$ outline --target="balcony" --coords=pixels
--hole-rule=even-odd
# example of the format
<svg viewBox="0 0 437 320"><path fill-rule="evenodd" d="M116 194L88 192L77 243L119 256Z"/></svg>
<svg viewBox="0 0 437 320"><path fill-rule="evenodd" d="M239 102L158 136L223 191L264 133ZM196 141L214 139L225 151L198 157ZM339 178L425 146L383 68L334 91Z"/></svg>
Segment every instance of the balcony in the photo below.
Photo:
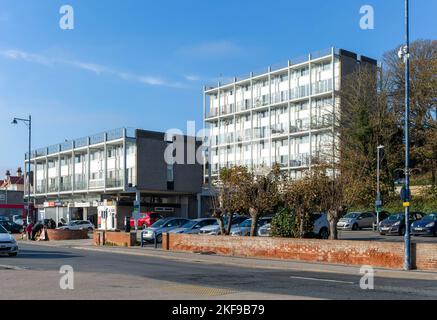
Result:
<svg viewBox="0 0 437 320"><path fill-rule="evenodd" d="M60 190L58 188L58 183L53 183L55 184L49 184L48 186L47 193L56 193Z"/></svg>
<svg viewBox="0 0 437 320"><path fill-rule="evenodd" d="M309 153L305 153L303 154L299 154L291 156L290 161L290 167L306 167L310 165L310 160L311 158Z"/></svg>
<svg viewBox="0 0 437 320"><path fill-rule="evenodd" d="M89 181L89 188L92 189L103 189L105 184L105 183L104 179L94 179Z"/></svg>
<svg viewBox="0 0 437 320"><path fill-rule="evenodd" d="M108 178L106 183L106 187L109 188L122 188L123 186L123 179L109 178Z"/></svg>

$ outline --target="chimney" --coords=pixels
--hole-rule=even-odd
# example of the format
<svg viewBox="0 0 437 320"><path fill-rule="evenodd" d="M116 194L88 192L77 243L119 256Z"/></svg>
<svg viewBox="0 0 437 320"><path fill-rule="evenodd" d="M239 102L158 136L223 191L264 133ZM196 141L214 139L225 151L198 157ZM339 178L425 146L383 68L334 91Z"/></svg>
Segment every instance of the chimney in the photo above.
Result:
<svg viewBox="0 0 437 320"><path fill-rule="evenodd" d="M22 177L22 171L21 167L18 167L16 172L17 176L18 177Z"/></svg>
<svg viewBox="0 0 437 320"><path fill-rule="evenodd" d="M4 179L8 181L10 177L10 171L8 170L6 170L6 176L5 174L6 178L7 179Z"/></svg>

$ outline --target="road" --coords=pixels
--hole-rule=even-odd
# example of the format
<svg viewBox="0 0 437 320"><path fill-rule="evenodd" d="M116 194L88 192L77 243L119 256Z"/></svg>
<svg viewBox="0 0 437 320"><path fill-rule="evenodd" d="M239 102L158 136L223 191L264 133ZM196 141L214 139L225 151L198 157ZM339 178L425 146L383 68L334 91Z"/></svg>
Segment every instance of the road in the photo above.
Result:
<svg viewBox="0 0 437 320"><path fill-rule="evenodd" d="M375 290L362 290L359 285L361 275L357 273L331 272L297 270L289 268L259 268L251 267L255 260L243 259L243 266L216 262L206 263L195 257L188 261L152 256L142 256L105 252L98 252L68 248L59 248L28 244L21 244L21 252L17 258L0 257L0 299L194 299L198 300L207 299L383 299L437 299L437 273L431 275L431 279L409 279L402 277L375 277ZM74 269L74 290L62 290L59 285L62 274L58 272L63 265L71 265Z"/></svg>

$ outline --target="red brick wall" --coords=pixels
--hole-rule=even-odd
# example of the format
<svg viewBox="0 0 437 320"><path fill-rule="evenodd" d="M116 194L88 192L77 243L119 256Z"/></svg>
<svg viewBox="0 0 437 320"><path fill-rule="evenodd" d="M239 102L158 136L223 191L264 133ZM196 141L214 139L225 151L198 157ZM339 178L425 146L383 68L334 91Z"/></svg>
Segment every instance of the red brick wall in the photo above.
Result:
<svg viewBox="0 0 437 320"><path fill-rule="evenodd" d="M51 229L47 229L47 236L49 241L71 240L86 239L88 239L88 231L86 230L73 230Z"/></svg>
<svg viewBox="0 0 437 320"><path fill-rule="evenodd" d="M169 234L168 242L165 235L163 239L163 250L169 250L199 252L211 252L224 255L278 259L299 260L313 262L319 262L350 265L369 265L377 267L381 267L401 269L403 265L404 243L396 243L365 241L329 241L314 239L283 239L279 238L206 236L175 234ZM431 244L418 244L413 246L413 251L417 268L425 270L437 270L437 245Z"/></svg>
<svg viewBox="0 0 437 320"><path fill-rule="evenodd" d="M433 243L420 243L414 245L412 252L415 265L419 270L432 270L437 271L437 244Z"/></svg>
<svg viewBox="0 0 437 320"><path fill-rule="evenodd" d="M109 231L104 231L96 230L93 235L94 241L94 245L98 246L107 245L122 246L126 247L135 246L136 242L136 234L134 233L119 232Z"/></svg>

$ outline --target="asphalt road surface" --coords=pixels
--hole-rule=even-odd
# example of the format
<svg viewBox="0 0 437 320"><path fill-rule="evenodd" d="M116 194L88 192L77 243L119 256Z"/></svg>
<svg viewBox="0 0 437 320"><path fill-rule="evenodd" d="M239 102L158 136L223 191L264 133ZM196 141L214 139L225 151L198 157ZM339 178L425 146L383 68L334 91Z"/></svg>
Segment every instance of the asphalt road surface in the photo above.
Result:
<svg viewBox="0 0 437 320"><path fill-rule="evenodd" d="M19 256L15 258L0 257L0 299L194 299L198 300L207 299L437 299L437 273L429 279L416 279L375 277L373 290L364 290L359 287L361 274L351 274L301 271L282 269L273 269L251 268L249 259L246 267L216 263L207 263L200 261L180 261L152 256L138 256L64 248L57 248L22 244ZM64 265L71 265L74 270L74 290L62 290L59 285L62 275L59 268Z"/></svg>

